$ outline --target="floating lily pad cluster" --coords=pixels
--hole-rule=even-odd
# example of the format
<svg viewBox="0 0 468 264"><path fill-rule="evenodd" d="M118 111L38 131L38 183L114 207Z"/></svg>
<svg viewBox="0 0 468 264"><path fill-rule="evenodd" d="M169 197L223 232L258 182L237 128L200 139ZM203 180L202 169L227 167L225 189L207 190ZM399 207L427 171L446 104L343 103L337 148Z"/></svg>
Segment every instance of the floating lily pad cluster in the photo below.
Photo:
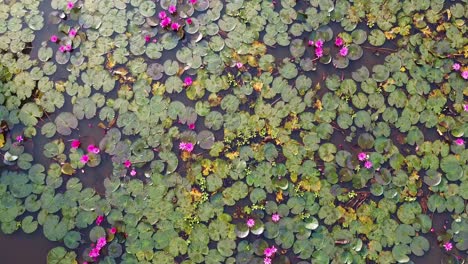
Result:
<svg viewBox="0 0 468 264"><path fill-rule="evenodd" d="M47 239L61 243L47 254L47 263L300 263L412 263L431 250L439 250L444 261L461 264L468 252L468 153L465 142L468 129L467 8L463 1L330 1L159 0L49 1L25 0L0 3L0 65L0 149L3 159L0 177L0 227L3 234L42 232ZM451 219L441 228L432 223L443 214ZM101 168L111 168L103 176Z"/></svg>

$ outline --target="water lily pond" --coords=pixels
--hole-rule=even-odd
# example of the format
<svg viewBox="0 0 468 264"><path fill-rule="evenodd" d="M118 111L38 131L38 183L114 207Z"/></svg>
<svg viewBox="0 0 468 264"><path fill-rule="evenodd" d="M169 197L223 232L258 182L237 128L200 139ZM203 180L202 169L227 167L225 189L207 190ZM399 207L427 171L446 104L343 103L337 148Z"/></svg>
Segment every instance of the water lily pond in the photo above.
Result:
<svg viewBox="0 0 468 264"><path fill-rule="evenodd" d="M0 8L0 262L19 264L137 263L178 264L401 263L466 263L468 250L468 81L467 1L419 0L351 0L176 0L2 0Z"/></svg>

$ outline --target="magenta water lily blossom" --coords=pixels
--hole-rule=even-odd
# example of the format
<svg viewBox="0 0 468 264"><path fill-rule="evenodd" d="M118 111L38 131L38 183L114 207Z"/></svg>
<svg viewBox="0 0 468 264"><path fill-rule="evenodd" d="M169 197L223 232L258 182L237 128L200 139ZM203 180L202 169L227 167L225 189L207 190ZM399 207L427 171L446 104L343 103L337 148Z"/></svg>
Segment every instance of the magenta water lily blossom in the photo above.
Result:
<svg viewBox="0 0 468 264"><path fill-rule="evenodd" d="M176 6L172 5L170 5L168 9L169 13L173 15L174 14L178 11L177 10Z"/></svg>
<svg viewBox="0 0 468 264"><path fill-rule="evenodd" d="M171 24L171 26L172 30L177 31L180 29L180 24L175 22Z"/></svg>
<svg viewBox="0 0 468 264"><path fill-rule="evenodd" d="M280 219L280 215L277 213L276 213L272 215L272 221L276 223L277 221L278 223Z"/></svg>
<svg viewBox="0 0 468 264"><path fill-rule="evenodd" d="M90 144L87 149L89 153L90 152L95 154L99 154L100 153L100 149L94 145L92 144Z"/></svg>
<svg viewBox="0 0 468 264"><path fill-rule="evenodd" d="M316 47L315 50L315 55L318 59L319 58L323 57L323 49L320 47Z"/></svg>
<svg viewBox="0 0 468 264"><path fill-rule="evenodd" d="M185 151L189 152L193 151L194 147L193 143L189 142L180 142L179 147L179 149Z"/></svg>
<svg viewBox="0 0 468 264"><path fill-rule="evenodd" d="M131 167L132 164L130 160L127 159L124 163L124 166L127 168Z"/></svg>
<svg viewBox="0 0 468 264"><path fill-rule="evenodd" d="M459 63L454 63L452 67L452 69L456 71L460 70L461 67Z"/></svg>
<svg viewBox="0 0 468 264"><path fill-rule="evenodd" d="M324 43L322 39L319 39L314 43L316 48L322 48Z"/></svg>
<svg viewBox="0 0 468 264"><path fill-rule="evenodd" d="M86 164L89 160L89 156L85 154L86 155L84 155L80 158L80 162L84 164Z"/></svg>
<svg viewBox="0 0 468 264"><path fill-rule="evenodd" d="M453 248L453 246L451 242L447 242L443 244L444 249L447 251L447 252L452 250Z"/></svg>
<svg viewBox="0 0 468 264"><path fill-rule="evenodd" d="M95 221L97 226L98 225L99 226L100 224L101 226L101 224L104 220L104 216L103 215L99 215L99 217L98 215Z"/></svg>
<svg viewBox="0 0 468 264"><path fill-rule="evenodd" d="M247 226L250 228L252 228L255 224L255 220L251 218L249 218L246 222Z"/></svg>
<svg viewBox="0 0 468 264"><path fill-rule="evenodd" d="M193 83L193 82L192 78L188 76L189 77L185 77L184 82L184 86L185 86L187 87L192 85Z"/></svg>
<svg viewBox="0 0 468 264"><path fill-rule="evenodd" d="M336 36L335 42L335 46L342 47L340 46L344 45L344 42L342 38L338 36L337 38Z"/></svg>
<svg viewBox="0 0 468 264"><path fill-rule="evenodd" d="M71 28L69 32L69 37L73 37L72 38L76 36L77 32L77 30L73 28Z"/></svg>
<svg viewBox="0 0 468 264"><path fill-rule="evenodd" d="M58 37L56 35L52 35L50 38L50 41L56 43L58 41Z"/></svg>
<svg viewBox="0 0 468 264"><path fill-rule="evenodd" d="M171 23L171 19L168 17L164 17L166 18L162 19L161 24L162 27L168 27Z"/></svg>
<svg viewBox="0 0 468 264"><path fill-rule="evenodd" d="M102 237L98 238L96 246L96 248L100 249L99 250L103 248L107 243L106 239L105 237Z"/></svg>
<svg viewBox="0 0 468 264"><path fill-rule="evenodd" d="M459 146L461 146L465 144L465 141L463 139L459 138L455 140L455 144Z"/></svg>
<svg viewBox="0 0 468 264"><path fill-rule="evenodd" d="M79 140L75 139L73 140L72 140L71 144L71 148L74 149L76 149L80 147L81 143Z"/></svg>
<svg viewBox="0 0 468 264"><path fill-rule="evenodd" d="M67 2L67 9L70 9L68 10L73 9L74 5L75 4L71 1Z"/></svg>
<svg viewBox="0 0 468 264"><path fill-rule="evenodd" d="M368 169L372 168L373 165L371 161L367 161L364 163L364 167Z"/></svg>
<svg viewBox="0 0 468 264"><path fill-rule="evenodd" d="M461 74L462 78L466 80L467 78L468 80L468 70L464 70Z"/></svg>
<svg viewBox="0 0 468 264"><path fill-rule="evenodd" d="M359 161L363 161L367 159L368 159L368 155L364 152L360 152L358 155L358 157Z"/></svg>
<svg viewBox="0 0 468 264"><path fill-rule="evenodd" d="M161 19L161 20L166 18L167 16L166 12L164 11L160 11L158 14L159 19Z"/></svg>
<svg viewBox="0 0 468 264"><path fill-rule="evenodd" d="M344 46L340 49L339 53L341 57L342 55L343 57L347 56L348 52L348 47Z"/></svg>

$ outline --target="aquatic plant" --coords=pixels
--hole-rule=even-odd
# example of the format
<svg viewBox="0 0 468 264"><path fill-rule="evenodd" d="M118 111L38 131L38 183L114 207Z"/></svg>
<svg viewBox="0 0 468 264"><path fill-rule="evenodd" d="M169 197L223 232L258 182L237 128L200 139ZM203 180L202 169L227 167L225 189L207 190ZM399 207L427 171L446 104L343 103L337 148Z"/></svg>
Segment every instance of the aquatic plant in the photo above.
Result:
<svg viewBox="0 0 468 264"><path fill-rule="evenodd" d="M460 263L468 251L468 226L466 202L468 198L466 137L468 104L466 97L467 66L466 9L461 1L224 1L212 0L53 1L49 2L32 0L0 5L4 26L0 26L0 150L4 161L0 177L0 227L4 235L21 230L29 235L39 229L46 238L59 244L48 252L47 263L221 263L409 263L438 246L447 262ZM450 217L444 228L433 225L433 219L443 214Z"/></svg>

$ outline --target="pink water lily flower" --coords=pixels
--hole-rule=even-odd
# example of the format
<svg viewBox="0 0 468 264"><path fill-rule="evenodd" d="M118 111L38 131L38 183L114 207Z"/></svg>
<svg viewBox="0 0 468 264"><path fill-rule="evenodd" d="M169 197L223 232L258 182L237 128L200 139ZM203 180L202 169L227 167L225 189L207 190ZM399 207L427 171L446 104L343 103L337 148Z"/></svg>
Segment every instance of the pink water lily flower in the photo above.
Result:
<svg viewBox="0 0 468 264"><path fill-rule="evenodd" d="M271 249L271 248L268 247L264 249L264 254L266 257L270 257L274 254Z"/></svg>
<svg viewBox="0 0 468 264"><path fill-rule="evenodd" d="M65 53L66 51L66 46L60 46L59 49L60 52Z"/></svg>
<svg viewBox="0 0 468 264"><path fill-rule="evenodd" d="M466 79L464 80L468 79L468 70L464 70L461 75L463 79Z"/></svg>
<svg viewBox="0 0 468 264"><path fill-rule="evenodd" d="M98 248L99 250L101 249L107 244L106 237L100 237L100 239L99 237L97 241L96 248Z"/></svg>
<svg viewBox="0 0 468 264"><path fill-rule="evenodd" d="M24 141L24 139L22 135L18 135L16 138L16 140L19 144L20 143Z"/></svg>
<svg viewBox="0 0 468 264"><path fill-rule="evenodd" d="M69 37L75 37L77 33L77 30L73 28L71 29L70 29L69 33Z"/></svg>
<svg viewBox="0 0 468 264"><path fill-rule="evenodd" d="M100 150L99 148L92 144L90 144L87 149L89 153L90 152L95 154L99 154Z"/></svg>
<svg viewBox="0 0 468 264"><path fill-rule="evenodd" d="M342 38L338 36L337 38L336 36L335 42L335 46L341 47L344 43L343 39Z"/></svg>
<svg viewBox="0 0 468 264"><path fill-rule="evenodd" d="M193 143L189 142L188 143L187 141L185 150L188 152L192 152L194 148L194 147Z"/></svg>
<svg viewBox="0 0 468 264"><path fill-rule="evenodd" d="M464 104L464 106L463 107L465 112L468 112L468 104Z"/></svg>
<svg viewBox="0 0 468 264"><path fill-rule="evenodd" d="M151 41L151 37L148 35L145 35L144 37L146 43L147 41L147 43Z"/></svg>
<svg viewBox="0 0 468 264"><path fill-rule="evenodd" d="M171 24L171 28L175 31L178 31L180 28L181 27L179 23L175 22Z"/></svg>
<svg viewBox="0 0 468 264"><path fill-rule="evenodd" d="M181 150L185 150L186 146L186 142L180 142L179 145L179 149Z"/></svg>
<svg viewBox="0 0 468 264"><path fill-rule="evenodd" d="M368 155L364 152L360 152L358 155L358 157L359 161L363 161L367 159L368 159Z"/></svg>
<svg viewBox="0 0 468 264"><path fill-rule="evenodd" d="M323 40L319 39L315 42L315 47L318 48L322 48L324 43Z"/></svg>
<svg viewBox="0 0 468 264"><path fill-rule="evenodd" d="M443 244L444 249L447 251L451 251L453 248L453 246L451 242L447 242Z"/></svg>
<svg viewBox="0 0 468 264"><path fill-rule="evenodd" d="M71 145L72 150L73 149L76 149L80 147L81 142L79 140L76 139L72 140Z"/></svg>
<svg viewBox="0 0 468 264"><path fill-rule="evenodd" d="M91 250L88 255L90 256L88 257L95 258L99 257L100 253L99 251L101 250L97 248L95 248L91 249Z"/></svg>
<svg viewBox="0 0 468 264"><path fill-rule="evenodd" d="M368 169L372 168L373 165L371 161L367 161L364 163L364 167Z"/></svg>
<svg viewBox="0 0 468 264"><path fill-rule="evenodd" d="M267 257L265 257L264 260L264 264L271 264L272 262L271 258Z"/></svg>
<svg viewBox="0 0 468 264"><path fill-rule="evenodd" d="M132 164L130 160L127 159L126 161L125 159L124 166L127 168L131 167Z"/></svg>
<svg viewBox="0 0 468 264"><path fill-rule="evenodd" d="M461 67L459 63L454 63L452 67L452 69L456 71L460 70Z"/></svg>
<svg viewBox="0 0 468 264"><path fill-rule="evenodd" d="M58 37L56 35L52 35L50 38L50 41L56 43L58 41Z"/></svg>
<svg viewBox="0 0 468 264"><path fill-rule="evenodd" d="M315 50L315 54L317 58L319 58L323 57L323 49L321 47L317 47Z"/></svg>
<svg viewBox="0 0 468 264"><path fill-rule="evenodd" d="M158 15L159 19L161 19L161 20L167 17L167 15L165 11L160 11Z"/></svg>
<svg viewBox="0 0 468 264"><path fill-rule="evenodd" d="M96 221L95 219L96 225L100 226L104 219L104 216L103 215L99 215L98 217L97 215Z"/></svg>
<svg viewBox="0 0 468 264"><path fill-rule="evenodd" d="M80 158L80 162L84 164L86 164L89 160L89 156L88 155L84 155Z"/></svg>
<svg viewBox="0 0 468 264"><path fill-rule="evenodd" d="M112 227L110 230L111 235L112 234L116 234L117 232L117 228L116 227Z"/></svg>
<svg viewBox="0 0 468 264"><path fill-rule="evenodd" d="M184 86L185 86L187 87L192 85L193 83L193 81L191 77L186 77L184 80Z"/></svg>
<svg viewBox="0 0 468 264"><path fill-rule="evenodd" d="M243 67L243 63L241 62L236 62L236 66L239 70L240 69Z"/></svg>
<svg viewBox="0 0 468 264"><path fill-rule="evenodd" d="M171 21L172 20L168 17L164 17L166 18L162 19L161 24L162 27L166 27L170 25Z"/></svg>
<svg viewBox="0 0 468 264"><path fill-rule="evenodd" d="M277 213L276 213L272 215L272 221L276 223L277 222L280 220L280 215Z"/></svg>
<svg viewBox="0 0 468 264"><path fill-rule="evenodd" d="M170 14L174 14L178 11L177 10L176 6L172 5L170 5L168 9L168 10Z"/></svg>
<svg viewBox="0 0 468 264"><path fill-rule="evenodd" d="M69 9L69 10L73 8L74 7L74 3L70 1L68 2L67 3L67 9Z"/></svg>
<svg viewBox="0 0 468 264"><path fill-rule="evenodd" d="M197 0L189 0L189 3L193 5L197 3Z"/></svg>
<svg viewBox="0 0 468 264"><path fill-rule="evenodd" d="M465 141L461 138L459 138L455 140L455 144L459 146L461 146L465 144Z"/></svg>
<svg viewBox="0 0 468 264"><path fill-rule="evenodd" d="M194 123L190 123L189 125L188 123L188 127L190 130L194 130L195 128L195 124Z"/></svg>
<svg viewBox="0 0 468 264"><path fill-rule="evenodd" d="M250 228L252 228L255 224L255 220L251 218L249 218L246 222L247 226Z"/></svg>
<svg viewBox="0 0 468 264"><path fill-rule="evenodd" d="M312 40L308 40L308 46L313 46L314 45L314 41Z"/></svg>
<svg viewBox="0 0 468 264"><path fill-rule="evenodd" d="M71 51L72 49L72 48L71 44L67 44L66 46L65 44L65 50L67 51Z"/></svg>
<svg viewBox="0 0 468 264"><path fill-rule="evenodd" d="M273 245L272 244L271 248L270 248L273 253L276 253L277 252L277 248Z"/></svg>
<svg viewBox="0 0 468 264"><path fill-rule="evenodd" d="M193 143L189 142L180 142L179 147L179 149L185 151L189 152L193 151L194 147Z"/></svg>
<svg viewBox="0 0 468 264"><path fill-rule="evenodd" d="M340 49L339 54L344 57L348 54L348 47L344 46Z"/></svg>
<svg viewBox="0 0 468 264"><path fill-rule="evenodd" d="M135 169L133 167L131 171L130 172L131 177L132 176L136 176L137 173Z"/></svg>
<svg viewBox="0 0 468 264"><path fill-rule="evenodd" d="M186 21L187 24L190 25L193 23L192 19L191 18L187 18Z"/></svg>

